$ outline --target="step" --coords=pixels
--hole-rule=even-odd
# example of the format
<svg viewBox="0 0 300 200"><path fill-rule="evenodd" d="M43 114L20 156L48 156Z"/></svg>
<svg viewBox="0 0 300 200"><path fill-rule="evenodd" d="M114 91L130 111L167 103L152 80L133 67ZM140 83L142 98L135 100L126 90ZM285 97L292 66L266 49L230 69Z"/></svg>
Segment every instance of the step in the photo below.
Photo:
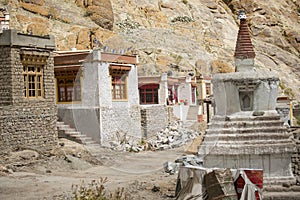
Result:
<svg viewBox="0 0 300 200"><path fill-rule="evenodd" d="M72 135L81 135L81 133L77 131L73 130L74 131L65 131L65 134Z"/></svg>
<svg viewBox="0 0 300 200"><path fill-rule="evenodd" d="M84 144L87 145L92 145L97 143L91 139L90 141L84 141ZM100 148L100 145L99 146Z"/></svg>
<svg viewBox="0 0 300 200"><path fill-rule="evenodd" d="M240 128L255 127L260 126L258 127L265 126L270 126L277 127L275 126L281 127L283 126L283 122L278 120L265 120L261 121L233 121L229 122L221 121L214 121L208 124L208 127L211 128L226 128L233 127Z"/></svg>
<svg viewBox="0 0 300 200"><path fill-rule="evenodd" d="M215 116L213 117L213 121L224 121L228 122L233 121L265 121L276 120L280 120L280 116L278 115L274 116L224 116Z"/></svg>
<svg viewBox="0 0 300 200"><path fill-rule="evenodd" d="M261 127L243 128L237 128L233 127L229 128L220 128L208 129L206 130L206 134L216 133L219 134L230 134L253 133L260 133L265 132L282 133L287 132L287 129L284 127L277 127L272 126L270 127Z"/></svg>
<svg viewBox="0 0 300 200"><path fill-rule="evenodd" d="M249 133L247 134L207 134L204 136L204 140L209 141L215 140L230 141L240 141L245 140L243 141L252 140L272 140L287 139L292 135L289 133L280 134L276 133Z"/></svg>
<svg viewBox="0 0 300 200"><path fill-rule="evenodd" d="M257 144L226 144L212 143L208 144L204 142L199 148L199 154L202 155L212 154L219 155L232 155L255 154L259 155L264 154L274 154L279 153L277 154L286 153L291 153L295 151L295 146L291 143L289 142L277 144L269 144L267 143L259 145Z"/></svg>
<svg viewBox="0 0 300 200"><path fill-rule="evenodd" d="M201 144L206 145L216 145L220 146L229 145L237 146L241 145L243 146L250 145L252 146L257 145L261 146L270 145L283 145L287 144L288 145L293 144L291 140L287 139L273 140L256 140L240 141L236 141L230 140L232 141L218 140L214 140L208 141L204 139L203 143Z"/></svg>
<svg viewBox="0 0 300 200"><path fill-rule="evenodd" d="M78 143L83 144L91 144L95 143L92 138L80 133L81 132L76 131L76 129L72 128L68 125L67 125L63 122L57 122L57 127L59 132L60 132L59 134L61 138L65 138Z"/></svg>
<svg viewBox="0 0 300 200"><path fill-rule="evenodd" d="M70 135L70 136L83 140L83 141L92 140L91 138L85 135Z"/></svg>
<svg viewBox="0 0 300 200"><path fill-rule="evenodd" d="M60 121L57 121L56 124L59 125L65 125L65 123Z"/></svg>
<svg viewBox="0 0 300 200"><path fill-rule="evenodd" d="M68 129L72 128L68 125L64 124L61 124L57 125L57 128L60 129Z"/></svg>

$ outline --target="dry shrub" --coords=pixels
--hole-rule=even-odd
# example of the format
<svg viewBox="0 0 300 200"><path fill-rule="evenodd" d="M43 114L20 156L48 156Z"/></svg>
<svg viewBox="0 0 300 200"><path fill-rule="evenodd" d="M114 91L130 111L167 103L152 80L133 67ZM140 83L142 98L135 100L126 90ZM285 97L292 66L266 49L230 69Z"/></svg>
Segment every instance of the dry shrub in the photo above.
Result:
<svg viewBox="0 0 300 200"><path fill-rule="evenodd" d="M91 183L87 184L86 185L83 181L80 185L72 185L72 199L77 200L87 200L85 199L94 200L127 200L131 199L129 194L125 192L124 188L119 188L112 193L105 188L105 184L106 182L107 184L108 180L107 178L102 178L102 177L98 180L92 180Z"/></svg>

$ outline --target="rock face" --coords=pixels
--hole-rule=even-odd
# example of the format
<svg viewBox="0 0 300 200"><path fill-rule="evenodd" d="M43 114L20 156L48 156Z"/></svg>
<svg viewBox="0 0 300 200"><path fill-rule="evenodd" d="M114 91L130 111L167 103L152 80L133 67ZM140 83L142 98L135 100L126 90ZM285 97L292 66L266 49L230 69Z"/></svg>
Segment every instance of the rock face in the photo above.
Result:
<svg viewBox="0 0 300 200"><path fill-rule="evenodd" d="M85 9L85 13L84 15L91 18L96 24L105 29L111 30L113 29L113 25L114 19L112 7L111 2L110 0L78 0L77 2L77 0L75 1L77 5Z"/></svg>
<svg viewBox="0 0 300 200"><path fill-rule="evenodd" d="M7 6L11 16L11 27L23 32L32 32L39 35L53 34L56 38L57 50L68 50L75 47L79 49L93 48L92 40L95 36L102 44L114 50L129 49L140 55L139 75L153 75L178 69L192 69L202 73L231 72L235 69L232 59L238 26L236 15L239 9L244 8L248 15L248 23L253 39L253 46L257 56L255 60L256 67L271 69L280 76L282 82L281 87L292 96L300 98L299 86L300 82L299 78L300 32L299 18L300 12L300 2L295 0L272 2L272 6L267 2L256 0L235 1L231 0L110 0L68 0L62 1L58 4L53 0L44 1L40 0L31 1L27 0L9 0Z"/></svg>

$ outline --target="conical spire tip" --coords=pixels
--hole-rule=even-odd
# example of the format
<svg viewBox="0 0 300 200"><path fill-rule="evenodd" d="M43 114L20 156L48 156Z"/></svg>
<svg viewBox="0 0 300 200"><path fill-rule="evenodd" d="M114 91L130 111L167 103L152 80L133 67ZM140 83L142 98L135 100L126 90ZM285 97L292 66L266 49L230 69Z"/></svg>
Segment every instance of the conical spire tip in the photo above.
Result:
<svg viewBox="0 0 300 200"><path fill-rule="evenodd" d="M242 20L240 19L246 19L247 18L246 13L244 10L239 10L238 15L238 19Z"/></svg>

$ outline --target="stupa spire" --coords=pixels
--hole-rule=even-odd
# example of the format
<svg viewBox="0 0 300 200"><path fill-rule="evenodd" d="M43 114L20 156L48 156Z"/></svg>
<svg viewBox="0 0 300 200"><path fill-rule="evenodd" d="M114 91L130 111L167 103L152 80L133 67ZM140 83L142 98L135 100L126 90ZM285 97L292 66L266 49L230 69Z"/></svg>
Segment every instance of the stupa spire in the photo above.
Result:
<svg viewBox="0 0 300 200"><path fill-rule="evenodd" d="M242 11L239 11L238 19L240 19L240 23L238 35L236 43L236 46L234 55L236 63L236 71L242 71L254 69L254 62L255 54L251 40L251 39L246 19L246 15L245 11L241 10Z"/></svg>

